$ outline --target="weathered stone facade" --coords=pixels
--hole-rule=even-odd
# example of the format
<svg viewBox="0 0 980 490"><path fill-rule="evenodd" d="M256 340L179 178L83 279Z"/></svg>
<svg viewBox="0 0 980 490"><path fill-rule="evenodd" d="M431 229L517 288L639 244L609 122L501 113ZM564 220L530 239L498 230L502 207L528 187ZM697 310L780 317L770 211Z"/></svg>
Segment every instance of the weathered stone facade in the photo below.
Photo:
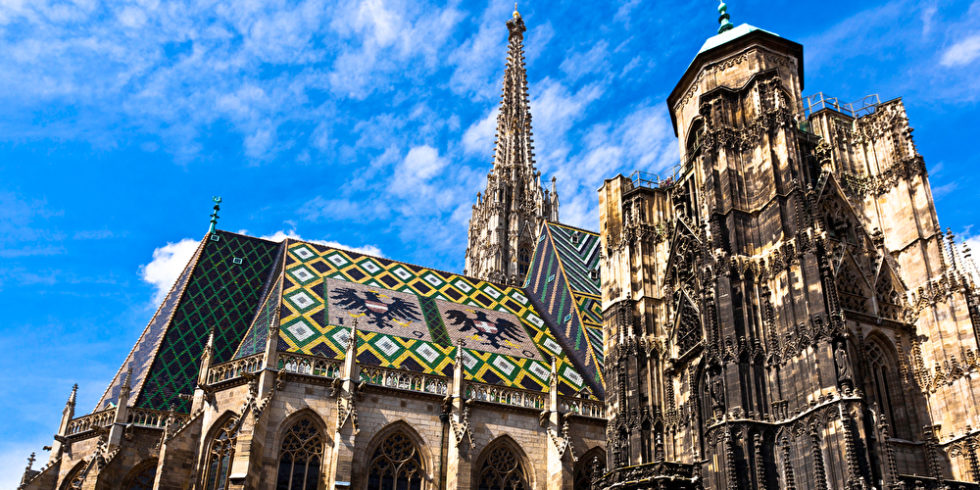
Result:
<svg viewBox="0 0 980 490"><path fill-rule="evenodd" d="M605 370L610 472L601 484L637 488L977 488L980 472L976 456L980 378L977 365L978 291L967 273L968 259L940 230L922 157L917 153L901 100L842 106L834 100L803 97L802 46L747 25L732 30L730 25L706 43L668 99L682 159L675 178L660 182L620 176L606 181L600 191L601 234L605 248L602 269L606 354Z"/></svg>
<svg viewBox="0 0 980 490"><path fill-rule="evenodd" d="M492 169L488 174L485 192L478 194L469 224L468 243L465 258L465 274L491 281L513 284L519 284L526 275L542 224L545 220L558 222L558 196L553 177L550 191L541 186L541 173L535 169L526 72L524 64L523 37L526 27L517 11L508 23L509 41L507 65L505 70L501 104L497 118L496 143Z"/></svg>

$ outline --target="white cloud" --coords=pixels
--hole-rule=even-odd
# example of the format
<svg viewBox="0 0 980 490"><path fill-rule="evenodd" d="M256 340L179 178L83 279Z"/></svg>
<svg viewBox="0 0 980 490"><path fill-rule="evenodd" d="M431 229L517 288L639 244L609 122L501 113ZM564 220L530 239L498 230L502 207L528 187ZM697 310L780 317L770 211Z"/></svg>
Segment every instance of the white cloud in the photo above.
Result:
<svg viewBox="0 0 980 490"><path fill-rule="evenodd" d="M945 50L940 61L943 66L950 67L967 65L971 63L980 56L980 33L966 38L954 44Z"/></svg>
<svg viewBox="0 0 980 490"><path fill-rule="evenodd" d="M402 197L412 197L411 201L417 205L428 204L428 198L437 193L431 184L431 182L447 164L446 158L440 157L438 150L428 145L412 147L404 159L395 169L391 184L391 191L396 195Z"/></svg>
<svg viewBox="0 0 980 490"><path fill-rule="evenodd" d="M584 116L588 107L602 95L603 87L597 84L589 84L572 93L563 83L547 78L540 83L532 87L531 111L534 117L532 124L536 136L535 141L536 151L543 172L563 163L570 147L569 138L574 135L568 134L574 124Z"/></svg>
<svg viewBox="0 0 980 490"><path fill-rule="evenodd" d="M198 140L216 125L238 133L243 151L253 160L267 161L298 140L305 145L311 132L305 128L333 119L333 106L346 95L362 98L376 90L393 91L391 73L410 77L429 72L444 60L445 46L462 14L455 6L425 6L406 0L351 2L328 0L299 0L295 2L242 2L234 5L190 0L131 2L107 16L98 1L34 2L0 0L0 53L0 80L6 87L0 102L15 112L31 113L35 108L66 103L78 112L71 122L46 124L43 136L61 138L90 138L110 147L136 130L162 136L164 147L179 155L191 156L203 146ZM36 127L27 125L3 131L13 137L38 134ZM314 151L327 151L323 130L314 138Z"/></svg>
<svg viewBox="0 0 980 490"><path fill-rule="evenodd" d="M152 254L152 261L140 267L140 273L143 280L155 287L153 301L154 305L161 303L176 281L178 277L193 256L199 242L190 238L185 238L175 243L169 242L163 246L155 249Z"/></svg>
<svg viewBox="0 0 980 490"><path fill-rule="evenodd" d="M311 239L303 238L293 230L280 230L270 235L265 235L258 237L260 238L272 241L281 242L287 238L314 243L334 248L338 248L353 251L359 253L380 257L384 257L382 251L376 245L351 246L334 241Z"/></svg>
<svg viewBox="0 0 980 490"><path fill-rule="evenodd" d="M604 41L600 41L592 46L588 51L569 52L560 65L560 69L566 74L569 80L574 81L585 75L606 70L608 65L606 61L609 55L608 50L608 43Z"/></svg>
<svg viewBox="0 0 980 490"><path fill-rule="evenodd" d="M468 154L479 154L492 155L493 149L493 138L496 126L496 122L498 111L496 108L488 112L486 116L472 124L464 133L462 141L464 150Z"/></svg>

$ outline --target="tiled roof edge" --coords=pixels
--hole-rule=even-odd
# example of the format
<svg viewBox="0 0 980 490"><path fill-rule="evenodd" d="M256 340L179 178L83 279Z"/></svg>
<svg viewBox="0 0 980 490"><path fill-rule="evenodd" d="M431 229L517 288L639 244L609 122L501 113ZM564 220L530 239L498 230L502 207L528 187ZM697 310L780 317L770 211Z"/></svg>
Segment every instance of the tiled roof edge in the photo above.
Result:
<svg viewBox="0 0 980 490"><path fill-rule="evenodd" d="M92 413L98 410L100 405L104 402L105 398L111 389L115 381L122 373L128 361L154 321L160 313L169 295L174 293L178 281L176 278L174 283L159 305L138 339L134 343L131 349L124 358L120 368L110 380L108 385L97 401ZM179 296L175 302L174 313L182 298L183 294L200 257L202 251L211 233L209 231L199 242L198 246L192 258L185 267L185 271L189 266L191 270L182 289L177 293ZM137 396L131 396L130 400L135 403L139 393L138 390L142 388L144 378L139 381L138 389L131 391ZM150 358L154 358L159 348L159 343L152 353ZM161 344L163 336L167 332L165 327L161 337Z"/></svg>

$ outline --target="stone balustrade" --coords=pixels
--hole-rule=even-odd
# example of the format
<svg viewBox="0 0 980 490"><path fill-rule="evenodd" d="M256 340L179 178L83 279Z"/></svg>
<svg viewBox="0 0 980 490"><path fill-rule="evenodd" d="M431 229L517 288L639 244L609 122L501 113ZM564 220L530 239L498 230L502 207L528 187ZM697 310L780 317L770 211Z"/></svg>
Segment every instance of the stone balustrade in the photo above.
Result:
<svg viewBox="0 0 980 490"><path fill-rule="evenodd" d="M240 377L246 373L252 373L261 370L263 361L263 353L254 355L230 361L212 366L208 371L207 380L207 384L213 384Z"/></svg>
<svg viewBox="0 0 980 490"><path fill-rule="evenodd" d="M127 410L127 422L139 427L156 427L161 428L166 425L168 417L173 417L174 423L179 425L188 419L188 415L177 412L173 412L149 409L132 407Z"/></svg>
<svg viewBox="0 0 980 490"><path fill-rule="evenodd" d="M81 433L98 428L107 427L113 423L115 417L116 407L112 408L76 418L70 421L67 426L66 435L72 435Z"/></svg>
<svg viewBox="0 0 980 490"><path fill-rule="evenodd" d="M342 364L342 360L322 358L322 357L291 353L279 353L277 367L278 370L283 370L288 373L330 378L336 378L340 376Z"/></svg>
<svg viewBox="0 0 980 490"><path fill-rule="evenodd" d="M439 376L378 367L361 367L359 379L370 384L387 387L435 394L444 395L448 392L450 378Z"/></svg>
<svg viewBox="0 0 980 490"><path fill-rule="evenodd" d="M372 366L360 366L358 380L372 385L439 395L446 395L452 382L450 377ZM465 398L484 402L544 410L547 406L547 394L516 388L512 388L468 381L464 385ZM341 376L343 360L292 353L278 353L277 369L288 373L327 378L337 378ZM261 370L263 355L259 354L212 366L207 378L209 384L219 383ZM605 408L602 402L588 399L562 396L559 408L564 412L592 418L603 418ZM150 413L140 414L138 425L162 427L168 412Z"/></svg>
<svg viewBox="0 0 980 490"><path fill-rule="evenodd" d="M560 399L560 408L563 412L577 415L585 417L598 418L604 419L605 415L604 411L605 407L604 403L600 401L578 398L566 397L562 396Z"/></svg>
<svg viewBox="0 0 980 490"><path fill-rule="evenodd" d="M530 408L542 409L546 408L546 396L545 394L522 389L505 387L472 382L467 382L464 388L465 398L478 401Z"/></svg>

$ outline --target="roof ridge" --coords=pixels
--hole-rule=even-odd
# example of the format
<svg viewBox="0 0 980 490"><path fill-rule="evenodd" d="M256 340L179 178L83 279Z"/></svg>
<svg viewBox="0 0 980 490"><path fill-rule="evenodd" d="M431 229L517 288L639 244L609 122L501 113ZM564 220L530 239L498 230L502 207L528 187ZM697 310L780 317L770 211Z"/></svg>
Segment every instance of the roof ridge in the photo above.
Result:
<svg viewBox="0 0 980 490"><path fill-rule="evenodd" d="M553 225L563 227L597 236L597 237L601 236L599 232L592 231L590 230L572 225L570 225L556 221L545 220L546 224Z"/></svg>
<svg viewBox="0 0 980 490"><path fill-rule="evenodd" d="M496 286L505 290L510 288L523 289L521 286L514 286L482 279L459 272L453 272L403 261L391 258L379 256L354 250L340 246L335 246L304 239L292 239L297 243L302 243L310 245L315 245L358 255L364 257L391 262L420 269L424 269L446 275L456 276L471 280L477 283L486 283Z"/></svg>
<svg viewBox="0 0 980 490"><path fill-rule="evenodd" d="M273 295L277 296L276 302L281 301L282 291L280 288L285 274L286 252L288 248L286 240L279 244L279 249L275 260L276 264L272 270L263 287L257 307L247 329L236 347L229 360L239 359L238 355L241 351L243 345L256 328L256 323L262 315L269 301L272 300ZM279 310L278 305L273 315L278 320Z"/></svg>
<svg viewBox="0 0 980 490"><path fill-rule="evenodd" d="M142 332L125 357L119 369L110 380L108 385L98 400L96 405L93 409L93 413L98 410L100 405L102 405L113 386L116 380L122 373L124 368L150 327L159 315L168 297L173 294L179 282L180 276L179 274L150 319L146 324ZM194 254L181 274L189 267L191 267L191 272L186 279L184 285L179 293L174 305L174 312L182 297L187 284L200 257L202 249L207 242L207 238L211 233L209 230L199 242ZM138 388L132 392L138 394L138 389L142 389L142 383L145 378L145 372L144 377L140 379ZM151 354L151 359L155 357L156 353L159 348L159 343ZM131 400L135 401L138 396L131 396Z"/></svg>

